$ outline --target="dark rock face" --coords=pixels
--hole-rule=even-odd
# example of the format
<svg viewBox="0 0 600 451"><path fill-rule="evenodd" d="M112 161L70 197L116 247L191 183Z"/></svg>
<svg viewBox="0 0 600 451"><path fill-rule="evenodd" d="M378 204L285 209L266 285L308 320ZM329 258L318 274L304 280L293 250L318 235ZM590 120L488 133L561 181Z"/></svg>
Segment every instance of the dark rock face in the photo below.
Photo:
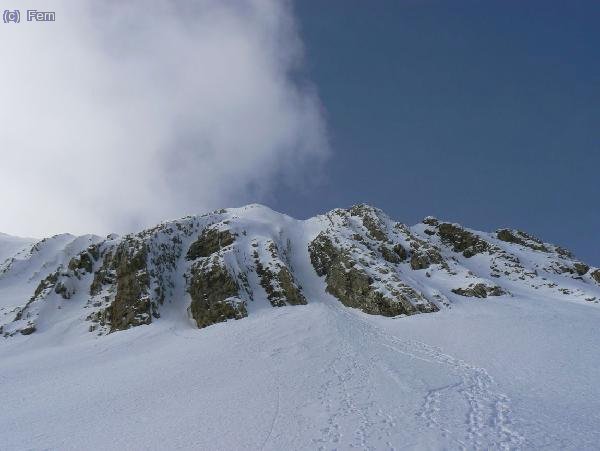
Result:
<svg viewBox="0 0 600 451"><path fill-rule="evenodd" d="M385 260L390 263L397 264L401 262L406 259L406 254L402 246L398 245L400 250L399 254L395 249L392 249L385 245L382 245L379 250Z"/></svg>
<svg viewBox="0 0 600 451"><path fill-rule="evenodd" d="M35 332L36 330L36 326L33 324L28 324L27 326L20 330L20 333L23 335L29 335Z"/></svg>
<svg viewBox="0 0 600 451"><path fill-rule="evenodd" d="M417 308L410 301L407 294L412 294L415 299L422 299L421 295L409 287L405 287L405 293L395 292L393 298L386 296L375 288L374 279L359 268L351 258L348 253L336 247L328 236L321 233L309 244L309 250L311 261L318 275L325 276L328 292L337 298L346 306L358 308L367 313L388 316L394 316L402 314L412 314L421 311L436 311L437 307L430 303L424 303Z"/></svg>
<svg viewBox="0 0 600 451"><path fill-rule="evenodd" d="M235 237L227 230L222 231L210 228L204 230L199 238L190 247L186 256L187 260L194 260L201 257L207 257L230 245L235 241Z"/></svg>
<svg viewBox="0 0 600 451"><path fill-rule="evenodd" d="M405 261L407 258L407 252L405 248L400 244L396 244L393 248L393 250L398 256L401 262Z"/></svg>
<svg viewBox="0 0 600 451"><path fill-rule="evenodd" d="M193 266L188 291L192 299L190 307L190 313L200 329L201 328L230 319L240 319L247 316L246 304L242 301L236 302L232 299L238 296L239 288L236 282L229 274L226 269L217 265L202 264Z"/></svg>
<svg viewBox="0 0 600 451"><path fill-rule="evenodd" d="M472 284L465 288L459 288L450 290L456 294L467 297L485 298L489 296L501 296L507 294L501 287L497 286L489 286L482 283Z"/></svg>
<svg viewBox="0 0 600 451"><path fill-rule="evenodd" d="M330 239L325 234L321 233L309 244L309 252L312 265L319 276L325 276L329 273L331 268L342 258L341 252L335 247Z"/></svg>
<svg viewBox="0 0 600 451"><path fill-rule="evenodd" d="M582 276L586 274L589 270L591 268L587 265L582 263L575 263L574 265L574 269L576 273L580 276Z"/></svg>
<svg viewBox="0 0 600 451"><path fill-rule="evenodd" d="M428 217L424 218L422 222L427 225L433 226L437 226L439 223L438 219L432 216L426 216Z"/></svg>
<svg viewBox="0 0 600 451"><path fill-rule="evenodd" d="M56 286L55 287L55 292L60 295L63 299L70 299L73 293L69 290L65 284L61 282L57 282Z"/></svg>
<svg viewBox="0 0 600 451"><path fill-rule="evenodd" d="M126 240L117 247L113 256L104 263L116 272L116 294L114 300L106 310L106 317L110 325L110 331L123 330L143 324L149 324L151 320L151 305L148 294L149 279L147 269L147 249L145 244L132 240Z"/></svg>
<svg viewBox="0 0 600 451"><path fill-rule="evenodd" d="M438 226L438 232L441 238L442 242L451 246L455 252L461 252L465 257L469 258L477 254L489 251L491 246L488 243L472 233L456 225L448 223L443 223Z"/></svg>
<svg viewBox="0 0 600 451"><path fill-rule="evenodd" d="M497 231L497 238L503 241L516 244L525 245L525 241L517 236L511 231L507 229L501 229Z"/></svg>
<svg viewBox="0 0 600 451"><path fill-rule="evenodd" d="M373 208L367 205L360 204L349 209L349 213L353 216L361 217L363 224L373 239L383 242L387 241L388 237L382 227L379 218L377 217Z"/></svg>
<svg viewBox="0 0 600 451"><path fill-rule="evenodd" d="M282 268L277 276L279 284L282 290L283 296L287 303L291 305L303 305L308 304L304 296L294 280L293 276L287 268Z"/></svg>
<svg viewBox="0 0 600 451"><path fill-rule="evenodd" d="M570 250L557 246L555 248L555 252L559 255L565 258L573 258L574 256Z"/></svg>
<svg viewBox="0 0 600 451"><path fill-rule="evenodd" d="M283 267L279 269L279 273L263 267L261 263L257 262L256 267L256 271L259 276L261 286L265 289L268 299L272 306L277 307L288 305L304 305L307 303L305 298L296 284L291 274L287 268Z"/></svg>
<svg viewBox="0 0 600 451"><path fill-rule="evenodd" d="M427 252L413 252L410 262L411 268L414 270L420 270L429 268L431 264L436 262L437 258L432 259L430 254Z"/></svg>
<svg viewBox="0 0 600 451"><path fill-rule="evenodd" d="M553 264L545 268L547 271L551 271L557 274L572 274L578 276L579 278L584 275L590 270L589 266L580 262L575 262L571 265L567 264L562 264L558 262L554 262Z"/></svg>
<svg viewBox="0 0 600 451"><path fill-rule="evenodd" d="M514 231L507 229L499 229L496 233L499 240L515 244L517 244L536 250L544 252L548 252L548 250L541 240L533 236L521 231Z"/></svg>
<svg viewBox="0 0 600 451"><path fill-rule="evenodd" d="M268 240L265 244L271 259L263 264L260 259L258 250L253 251L253 255L256 272L260 280L260 284L265 290L268 299L273 307L281 307L287 305L305 305L307 302L299 287L290 271L284 262L285 258L285 252L281 252L277 245L272 240Z"/></svg>
<svg viewBox="0 0 600 451"><path fill-rule="evenodd" d="M591 277L597 282L600 284L600 269L597 269L591 273Z"/></svg>
<svg viewBox="0 0 600 451"><path fill-rule="evenodd" d="M33 295L32 299L36 298L42 294L46 290L55 286L58 280L59 272L55 271L49 275L39 283Z"/></svg>
<svg viewBox="0 0 600 451"><path fill-rule="evenodd" d="M85 251L80 254L69 261L68 269L74 272L76 276L79 276L79 273L89 273L93 272L93 264L97 257L94 259L93 255L89 251Z"/></svg>
<svg viewBox="0 0 600 451"><path fill-rule="evenodd" d="M411 242L411 252L410 265L413 270L420 270L429 268L433 264L440 264L445 265L443 257L437 249L420 241L415 240Z"/></svg>
<svg viewBox="0 0 600 451"><path fill-rule="evenodd" d="M109 265L104 264L101 268L97 270L94 274L93 280L90 286L90 295L94 296L98 295L101 291L103 286L106 285L113 284L115 281L115 274L113 270L111 270ZM109 252L106 257L105 262L110 262L111 256Z"/></svg>

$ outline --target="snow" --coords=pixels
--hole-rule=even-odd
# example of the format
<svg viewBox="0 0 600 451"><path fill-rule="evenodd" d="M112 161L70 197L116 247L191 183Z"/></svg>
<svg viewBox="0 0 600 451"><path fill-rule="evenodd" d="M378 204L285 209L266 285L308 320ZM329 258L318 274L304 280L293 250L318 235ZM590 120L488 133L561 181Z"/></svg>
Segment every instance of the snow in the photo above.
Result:
<svg viewBox="0 0 600 451"><path fill-rule="evenodd" d="M561 275L542 274L551 281L573 288L574 295L559 295L555 289L535 288L517 278L500 280L513 296L490 297L484 300L448 295L452 304L436 313L390 318L369 315L345 307L325 291L325 281L317 276L308 258L307 243L323 230L324 217L299 222L256 205L227 211L230 226L247 229L235 253L226 255L232 265L243 265L253 239L261 243L274 239L290 243L289 264L308 301L308 305L271 308L257 280L249 280L254 295L248 318L196 329L185 313L190 300L181 281L189 266L181 255L174 274L174 300L154 323L99 337L87 332L81 307L84 298L47 298L37 333L0 340L0 449L333 449L595 449L600 442L600 358L597 329L600 319L598 304L582 301L577 289L597 295L599 287ZM423 272L405 273L411 284L445 293L458 282L435 267L428 278ZM457 257L456 272L463 278L489 277L489 262L478 256L469 259ZM547 265L548 255L521 250L520 259L525 265ZM64 261L97 238L86 237L61 256ZM191 218L189 224L219 222ZM498 245L515 253L515 247L498 241Z"/></svg>
<svg viewBox="0 0 600 451"><path fill-rule="evenodd" d="M60 337L32 336L21 341L5 341L0 348L1 371L0 449L318 449L400 449L481 448L496 447L591 449L598 445L600 358L597 348L597 308L551 301L516 299L507 301L466 302L448 312L393 319L369 316L325 300L307 305L264 310L246 319L216 325L203 330L174 328L160 323L77 343L60 344Z"/></svg>
<svg viewBox="0 0 600 451"><path fill-rule="evenodd" d="M20 250L32 244L37 240L34 239L17 237L1 233L0 234L0 263L4 262L6 259L11 257L15 254Z"/></svg>

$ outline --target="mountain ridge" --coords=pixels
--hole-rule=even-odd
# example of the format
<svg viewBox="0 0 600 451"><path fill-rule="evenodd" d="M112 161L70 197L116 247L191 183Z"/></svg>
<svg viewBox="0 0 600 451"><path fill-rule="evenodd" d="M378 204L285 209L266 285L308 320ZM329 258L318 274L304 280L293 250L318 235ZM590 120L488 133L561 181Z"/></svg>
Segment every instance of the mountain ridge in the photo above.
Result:
<svg viewBox="0 0 600 451"><path fill-rule="evenodd" d="M3 336L28 335L61 326L101 335L159 321L178 321L201 327L232 319L241 319L263 308L302 305L312 301L321 294L307 295L307 290L318 277L322 285L319 289L347 306L375 315L398 316L441 311L466 298L507 297L535 294L595 305L600 297L600 270L578 260L566 249L544 242L525 232L503 228L491 233L478 231L430 217L411 227L393 220L381 210L363 203L343 210L339 208L305 220L298 220L258 204L251 204L244 207L218 210L207 214L163 222L153 227L121 237L112 233L105 238L94 235L56 235L25 246L0 263L0 331Z"/></svg>

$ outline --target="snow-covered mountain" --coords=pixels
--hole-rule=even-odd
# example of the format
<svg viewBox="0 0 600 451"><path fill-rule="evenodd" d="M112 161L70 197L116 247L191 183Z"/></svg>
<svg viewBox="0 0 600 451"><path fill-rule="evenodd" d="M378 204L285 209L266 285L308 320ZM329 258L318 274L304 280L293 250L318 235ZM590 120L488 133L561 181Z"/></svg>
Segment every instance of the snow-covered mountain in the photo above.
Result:
<svg viewBox="0 0 600 451"><path fill-rule="evenodd" d="M516 449L527 448L594 449L600 442L597 427L600 416L600 357L597 334L600 317L600 270L578 260L568 251L521 231L504 229L486 234L430 217L411 227L393 220L377 209L363 204L299 221L256 204L168 222L128 236L58 235L36 242L0 235L3 262L0 266L0 407L0 449L167 449Z"/></svg>
<svg viewBox="0 0 600 451"><path fill-rule="evenodd" d="M326 291L345 305L371 314L394 316L433 312L450 307L458 297L483 298L540 295L572 301L597 303L600 298L600 271L576 259L569 251L542 241L524 232L504 229L491 233L479 232L429 217L412 227L394 221L378 209L365 205L358 205L346 210L338 209L305 221L297 221L258 204L160 224L156 227L122 237L112 235L107 237L59 235L37 242L8 257L0 267L0 329L5 337L44 331L68 323L71 330L85 330L100 335L158 321L189 318L200 328L229 319L241 319L259 309L305 304L311 301L304 289L314 273L324 278Z"/></svg>
<svg viewBox="0 0 600 451"><path fill-rule="evenodd" d="M33 239L16 237L12 236L2 233L0 233L0 261L3 261L8 258L12 256L22 249L33 244L37 240Z"/></svg>

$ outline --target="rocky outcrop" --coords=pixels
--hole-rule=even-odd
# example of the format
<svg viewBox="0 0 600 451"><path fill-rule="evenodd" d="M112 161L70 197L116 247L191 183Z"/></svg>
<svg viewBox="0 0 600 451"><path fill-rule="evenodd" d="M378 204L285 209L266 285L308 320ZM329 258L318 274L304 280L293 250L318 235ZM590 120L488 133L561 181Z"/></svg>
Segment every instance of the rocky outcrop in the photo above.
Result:
<svg viewBox="0 0 600 451"><path fill-rule="evenodd" d="M130 238L126 240L117 247L113 255L107 258L107 262L110 268L115 271L116 293L114 300L106 311L106 317L110 325L110 331L122 330L151 322L151 305L148 294L149 280L147 268L147 260L148 256L146 244Z"/></svg>
<svg viewBox="0 0 600 451"><path fill-rule="evenodd" d="M178 315L187 313L199 328L245 316L251 311L265 308L302 305L313 301L305 295L306 283L314 283L312 271L324 279L325 291L345 305L371 314L392 316L431 312L449 306L461 296L478 298L530 291L538 296L556 296L595 304L600 297L600 271L574 258L570 252L519 231L501 228L495 235L475 231L430 217L413 227L394 221L378 209L363 204L346 209L337 209L304 222L296 221L257 205L189 217L166 223L123 237L112 235L106 237L59 235L32 244L0 264L0 295L4 286L22 280L28 291L25 299L17 299L11 306L0 305L0 333L6 337L35 333L40 315L60 316L64 311L75 312L80 305L79 317L88 319L83 328L100 335L163 320L167 309L180 309ZM313 295L318 287L310 286Z"/></svg>
<svg viewBox="0 0 600 451"><path fill-rule="evenodd" d="M189 310L198 327L201 328L230 319L240 319L247 316L246 302L238 298L239 288L236 282L226 269L221 266L207 262L203 262L192 267L188 290L191 300Z"/></svg>
<svg viewBox="0 0 600 451"><path fill-rule="evenodd" d="M370 236L374 239L382 242L387 241L388 238L382 226L382 222L377 214L377 210L370 206L362 204L351 207L348 211L351 216L361 217L362 223L367 230Z"/></svg>
<svg viewBox="0 0 600 451"><path fill-rule="evenodd" d="M208 228L203 231L198 240L191 244L186 257L189 260L194 260L201 257L207 257L232 244L235 240L234 235L228 230L219 230L212 228Z"/></svg>
<svg viewBox="0 0 600 451"><path fill-rule="evenodd" d="M280 250L276 243L270 239L262 243L263 249L259 252L259 244L255 242L256 247L253 252L254 263L256 272L259 277L260 284L264 289L267 295L267 298L273 307L281 307L287 305L305 305L307 302L285 261L287 258L284 251Z"/></svg>
<svg viewBox="0 0 600 451"><path fill-rule="evenodd" d="M537 251L548 252L548 248L544 244L542 241L535 237L522 231L506 229L499 229L496 233L497 238L502 241L521 245ZM563 250L563 254L570 255L569 251Z"/></svg>
<svg viewBox="0 0 600 451"><path fill-rule="evenodd" d="M346 306L358 308L366 313L387 316L394 316L402 314L408 315L420 312L437 311L437 306L425 300L422 295L415 290L405 285L401 284L399 280L392 280L390 285L381 284L362 267L360 263L354 261L350 254L336 246L326 234L321 233L309 245L310 259L318 275L325 276L327 291L338 299Z"/></svg>
<svg viewBox="0 0 600 451"><path fill-rule="evenodd" d="M387 245L383 245L379 248L380 254L381 252L383 258L388 262L396 264L403 262L407 259L407 252L401 244L397 244L391 248Z"/></svg>
<svg viewBox="0 0 600 451"><path fill-rule="evenodd" d="M421 240L414 238L410 243L411 252L410 263L411 269L416 270L421 270L426 269L435 264L440 264L447 268L447 266L441 254L437 248Z"/></svg>
<svg viewBox="0 0 600 451"><path fill-rule="evenodd" d="M584 275L589 271L590 267L587 265L580 262L577 262L573 264L573 267L575 271L579 276L583 276Z"/></svg>
<svg viewBox="0 0 600 451"><path fill-rule="evenodd" d="M501 296L507 294L505 290L498 286L490 286L483 283L479 283L475 284L471 284L464 288L460 288L452 289L451 291L456 294L467 297L485 298L489 296Z"/></svg>
<svg viewBox="0 0 600 451"><path fill-rule="evenodd" d="M287 268L281 267L277 273L268 268L266 268L258 261L256 265L256 271L260 279L260 284L265 290L268 299L272 306L277 307L281 307L287 305L303 305L307 303L305 298L296 284L291 274Z"/></svg>
<svg viewBox="0 0 600 451"><path fill-rule="evenodd" d="M451 246L454 252L460 252L464 257L469 258L475 255L489 251L491 247L489 243L480 238L476 235L454 224L446 223L441 223L438 227L438 232L442 242Z"/></svg>

